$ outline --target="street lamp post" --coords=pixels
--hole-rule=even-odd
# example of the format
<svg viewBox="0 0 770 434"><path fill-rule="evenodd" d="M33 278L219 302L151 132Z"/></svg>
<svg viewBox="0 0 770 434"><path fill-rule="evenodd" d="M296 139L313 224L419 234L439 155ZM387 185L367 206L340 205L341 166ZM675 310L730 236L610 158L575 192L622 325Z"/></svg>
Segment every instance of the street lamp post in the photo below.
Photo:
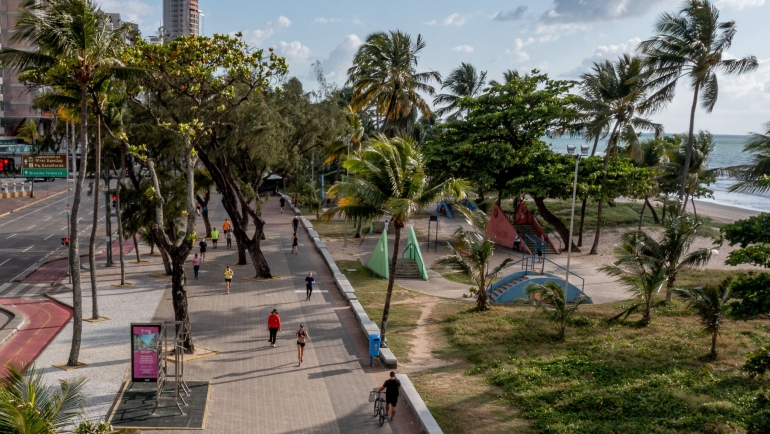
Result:
<svg viewBox="0 0 770 434"><path fill-rule="evenodd" d="M347 149L347 155L346 159L349 159L350 149L353 137L352 134L348 134L343 140L343 142ZM347 234L348 218L346 214L345 219L344 242L344 246L348 245L347 244ZM346 183L349 176L349 169L346 168Z"/></svg>
<svg viewBox="0 0 770 434"><path fill-rule="evenodd" d="M589 145L585 144L581 145L580 155L576 153L576 146L571 144L567 146L567 153L575 158L575 168L573 184L573 190L569 237L567 241L568 247L568 251L565 282L564 290L565 302L567 297L570 271L571 249L573 241L572 233L573 234L575 212L576 196L577 183L579 163L581 156L588 156Z"/></svg>

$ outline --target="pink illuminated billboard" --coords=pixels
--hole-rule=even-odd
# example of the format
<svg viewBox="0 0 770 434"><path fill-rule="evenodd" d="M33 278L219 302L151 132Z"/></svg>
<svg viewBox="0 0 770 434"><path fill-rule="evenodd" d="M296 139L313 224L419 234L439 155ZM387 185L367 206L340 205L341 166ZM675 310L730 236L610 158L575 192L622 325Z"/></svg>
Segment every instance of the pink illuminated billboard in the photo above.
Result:
<svg viewBox="0 0 770 434"><path fill-rule="evenodd" d="M157 348L160 338L161 324L131 324L132 350L132 381L152 382L157 381L158 375L158 357Z"/></svg>

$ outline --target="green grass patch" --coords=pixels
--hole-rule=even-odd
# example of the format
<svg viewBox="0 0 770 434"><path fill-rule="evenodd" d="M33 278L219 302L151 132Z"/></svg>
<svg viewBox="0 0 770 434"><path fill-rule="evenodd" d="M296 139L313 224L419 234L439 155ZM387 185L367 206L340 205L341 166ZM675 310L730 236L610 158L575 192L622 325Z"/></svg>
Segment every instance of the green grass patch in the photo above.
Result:
<svg viewBox="0 0 770 434"><path fill-rule="evenodd" d="M414 338L413 332L421 314L421 308L407 302L416 297L415 293L397 285L393 290L386 334L390 348L399 359L408 362L408 357ZM356 291L357 298L372 321L379 325L381 321L387 290L388 281L378 276L358 261L336 261L338 267L346 276ZM357 271L347 271L347 269L356 269Z"/></svg>
<svg viewBox="0 0 770 434"><path fill-rule="evenodd" d="M735 278L743 274L748 274L748 270L731 270L709 269L685 269L678 273L675 285L685 287L694 287L712 285L717 285L725 279L730 277Z"/></svg>
<svg viewBox="0 0 770 434"><path fill-rule="evenodd" d="M455 272L439 268L431 268L431 270L435 271L440 274L444 278L453 282L462 284L473 285L467 277Z"/></svg>
<svg viewBox="0 0 770 434"><path fill-rule="evenodd" d="M638 315L634 315L624 324L607 324L606 319L616 314L624 303L584 306L568 330L566 342L556 342L554 326L531 308L497 306L489 312L476 313L454 304L433 312L442 315L447 344L433 353L440 357L465 361L448 370L426 374L415 384L433 400L428 405L448 432L472 432L459 401L467 407L486 402L497 392L502 402L528 426L524 431L543 433L691 433L744 432L748 406L758 389L770 387L770 379L752 379L739 371L746 354L770 339L770 321L725 321L719 343L720 357L714 362L701 361L709 349L709 338L702 333L696 318L688 314L681 303L656 306L651 324L647 327L637 326ZM449 388L445 393L461 396L444 398L436 380L464 368L463 384L470 378L494 388L490 390ZM486 410L505 422L491 403Z"/></svg>

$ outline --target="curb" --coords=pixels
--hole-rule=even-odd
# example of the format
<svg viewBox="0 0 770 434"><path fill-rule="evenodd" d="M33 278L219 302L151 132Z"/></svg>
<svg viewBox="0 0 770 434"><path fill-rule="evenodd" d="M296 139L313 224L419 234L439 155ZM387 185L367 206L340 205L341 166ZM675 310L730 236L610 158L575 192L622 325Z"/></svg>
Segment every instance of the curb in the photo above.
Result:
<svg viewBox="0 0 770 434"><path fill-rule="evenodd" d="M52 262L68 258L68 255L63 257L50 259L43 262L39 264L33 269L27 273L20 279L13 279L17 282L22 282L32 274L42 267ZM107 242L105 241L97 247L95 255L101 254L102 252L106 251L106 246ZM57 278L51 285L56 284L54 283L62 278ZM84 255L80 255L81 257L88 256L88 252ZM116 230L114 234L118 232Z"/></svg>
<svg viewBox="0 0 770 434"><path fill-rule="evenodd" d="M380 335L380 329L378 325L370 319L358 301L353 287L346 277L339 269L336 263L328 251L327 247L321 240L319 235L314 229L312 223L305 218L300 216L300 220L306 232L313 242L316 248L321 254L323 259L333 276L337 288L348 303L352 311L367 339L370 334L375 334ZM398 364L397 359L390 349L381 347L379 357L385 367L392 369L396 369ZM292 207L297 215L301 215L299 211L296 207ZM281 195L288 200L291 200L286 194Z"/></svg>
<svg viewBox="0 0 770 434"><path fill-rule="evenodd" d="M0 331L0 346L10 339L14 333L18 331L21 326L25 323L26 319L21 312L11 308L4 305L0 305L0 311L4 311L12 316L12 318Z"/></svg>
<svg viewBox="0 0 770 434"><path fill-rule="evenodd" d="M67 192L66 188L65 190L57 193L52 194L46 197L27 204L15 209L2 214L0 214L0 218L5 216L21 210L30 206L37 204L46 200Z"/></svg>
<svg viewBox="0 0 770 434"><path fill-rule="evenodd" d="M442 430L431 413L410 380L406 374L396 374L397 379L401 382L401 388L405 397L406 404L412 415L418 422L421 434L443 434Z"/></svg>

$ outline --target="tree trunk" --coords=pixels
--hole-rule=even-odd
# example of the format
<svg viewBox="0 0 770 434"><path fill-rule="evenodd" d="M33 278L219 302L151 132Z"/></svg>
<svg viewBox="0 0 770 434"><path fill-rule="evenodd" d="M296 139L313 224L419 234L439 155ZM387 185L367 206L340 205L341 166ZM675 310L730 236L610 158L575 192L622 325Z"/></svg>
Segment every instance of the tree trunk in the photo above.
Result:
<svg viewBox="0 0 770 434"><path fill-rule="evenodd" d="M34 198L34 178L35 177L31 178L31 187L30 198Z"/></svg>
<svg viewBox="0 0 770 434"><path fill-rule="evenodd" d="M638 231L642 231L641 230L643 219L644 213L646 208L646 204L644 202L642 208L640 215L638 226ZM646 201L646 198L645 199Z"/></svg>
<svg viewBox="0 0 770 434"><path fill-rule="evenodd" d="M165 275L172 276L173 274L172 266L171 261L169 255L164 248L160 245L156 243L158 250L161 254L162 261L164 266Z"/></svg>
<svg viewBox="0 0 770 434"><path fill-rule="evenodd" d="M101 149L100 124L99 115L97 115L96 124L96 133L94 149L94 160L95 164L94 168L93 187L94 208L93 215L91 233L89 244L89 265L91 282L92 302L92 319L96 321L99 317L97 291L97 279L96 272L95 247L97 233L100 190L101 166ZM111 245L106 247L111 250Z"/></svg>
<svg viewBox="0 0 770 434"><path fill-rule="evenodd" d="M572 242L572 252L580 252L580 250L570 238L568 229L560 219L548 210L544 202L544 198L534 197L534 201L540 214L547 223L551 224L565 242Z"/></svg>
<svg viewBox="0 0 770 434"><path fill-rule="evenodd" d="M666 213L668 205L667 202L667 196L664 196L663 203L663 207L661 219L664 221L665 221L666 217Z"/></svg>
<svg viewBox="0 0 770 434"><path fill-rule="evenodd" d="M716 331L711 333L712 336L711 351L710 353L712 357L716 357L717 355L716 347L717 343L717 338L718 334Z"/></svg>
<svg viewBox="0 0 770 434"><path fill-rule="evenodd" d="M125 266L124 243L124 233L122 225L121 208L120 196L122 183L125 177L126 168L125 161L125 149L121 146L120 150L121 166L120 174L119 174L116 185L116 212L117 234L119 245L120 277L120 284L125 286Z"/></svg>
<svg viewBox="0 0 770 434"><path fill-rule="evenodd" d="M395 236L394 247L390 267L388 284L386 296L380 328L381 334L381 341L386 348L386 334L387 324L394 285L396 265L399 256L399 252L401 231L405 224L404 222L398 221L392 221L395 232Z"/></svg>
<svg viewBox="0 0 770 434"><path fill-rule="evenodd" d="M245 265L248 263L246 257L246 249L244 245L236 237L236 241L238 253L238 265ZM246 209L248 205L242 203L241 210L241 217L243 220L243 228L244 232L248 233L248 226L249 218L248 209ZM263 239L261 236L259 240Z"/></svg>
<svg viewBox="0 0 770 434"><path fill-rule="evenodd" d="M480 278L479 284L477 290L477 310L481 312L485 311L489 309L489 295L487 291L486 280L486 275L488 264L484 266L485 269Z"/></svg>
<svg viewBox="0 0 770 434"><path fill-rule="evenodd" d="M687 144L682 176L679 193L680 205L684 199L686 188L687 180L689 173L689 168L691 161L693 145L694 121L697 105L699 88L699 84L695 84L694 93L691 109ZM684 214L685 207L683 205L678 212L680 216Z"/></svg>
<svg viewBox="0 0 770 434"><path fill-rule="evenodd" d="M137 235L135 232L133 235L133 240L137 264L141 263L140 255L138 245L137 239Z"/></svg>
<svg viewBox="0 0 770 434"><path fill-rule="evenodd" d="M363 218L361 217L359 217L357 222L357 226L356 233L354 237L355 238L361 238L361 234L363 222Z"/></svg>
<svg viewBox="0 0 770 434"><path fill-rule="evenodd" d="M82 293L80 268L81 264L78 245L78 217L84 181L86 172L85 161L88 149L87 134L87 118L88 102L87 86L81 85L81 165L76 182L70 218L70 240L69 265L73 287L73 334L70 353L67 361L67 366L77 366L79 357L82 333ZM71 154L75 155L75 145L73 140L71 147Z"/></svg>
<svg viewBox="0 0 770 434"><path fill-rule="evenodd" d="M109 245L108 249L106 251L106 266L113 266L114 264L112 256L111 242L110 244L112 230L111 223L111 207L112 207L109 189L110 182L109 171L109 166L105 160L104 182L108 189L104 191L105 205L105 235Z"/></svg>
<svg viewBox="0 0 770 434"><path fill-rule="evenodd" d="M208 190L204 198L201 198L198 194L196 197L197 202L201 207L201 213L202 219L204 223L206 233L205 234L204 238L209 238L211 231L211 225L209 217L208 205L210 196L210 192L209 194Z"/></svg>
<svg viewBox="0 0 770 434"><path fill-rule="evenodd" d="M587 203L587 198L584 198L582 201L580 216L579 231L577 247L582 247L583 243L583 239L584 223L586 209Z"/></svg>
<svg viewBox="0 0 770 434"><path fill-rule="evenodd" d="M697 211L695 204L695 199L693 198L692 197L691 202L693 208L694 216L696 219L698 218Z"/></svg>
<svg viewBox="0 0 770 434"><path fill-rule="evenodd" d="M674 285L675 283L676 275L673 275L668 277L667 281L667 285L665 299L666 303L670 303L672 301L672 297Z"/></svg>
<svg viewBox="0 0 770 434"><path fill-rule="evenodd" d="M603 200L599 200L597 210L597 221L595 237L593 242L592 247L589 253L590 255L594 255L598 254L598 247L600 239L601 230L602 224L602 220Z"/></svg>
<svg viewBox="0 0 770 434"><path fill-rule="evenodd" d="M649 200L648 197L645 197L645 203L647 207L649 207L650 210L654 220L655 224L660 224L660 219L654 207Z"/></svg>

